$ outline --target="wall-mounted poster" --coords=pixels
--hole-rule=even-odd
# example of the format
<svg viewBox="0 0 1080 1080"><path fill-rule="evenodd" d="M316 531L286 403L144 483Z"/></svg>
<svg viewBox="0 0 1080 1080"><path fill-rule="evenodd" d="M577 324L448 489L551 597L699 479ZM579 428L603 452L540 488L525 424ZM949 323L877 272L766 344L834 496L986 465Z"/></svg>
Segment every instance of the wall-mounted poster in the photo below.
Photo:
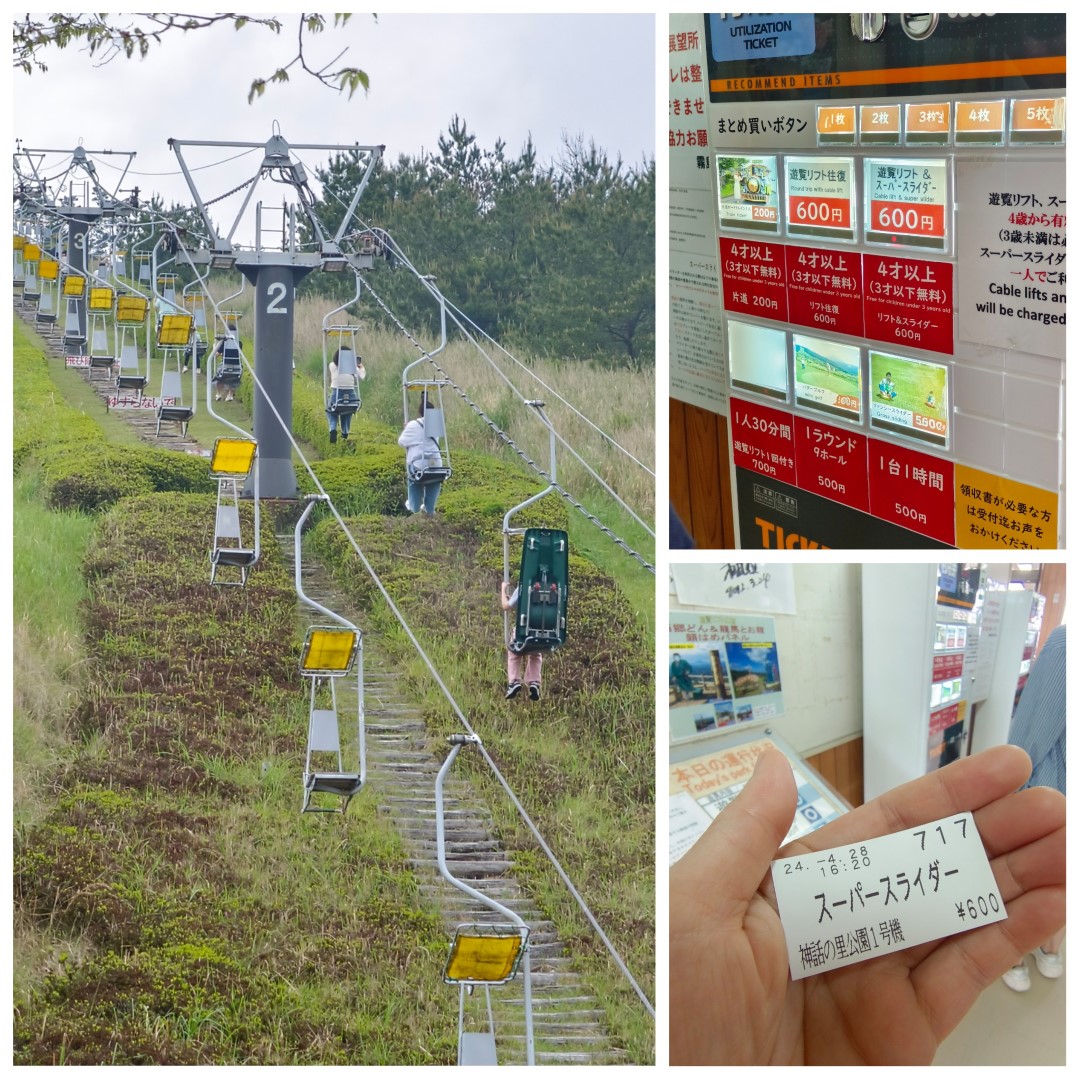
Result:
<svg viewBox="0 0 1080 1080"><path fill-rule="evenodd" d="M729 611L758 612L777 614L796 614L793 564L748 563L672 563L669 567L671 590L680 603Z"/></svg>
<svg viewBox="0 0 1080 1080"><path fill-rule="evenodd" d="M774 719L784 713L783 696L774 624L770 617L684 611L672 611L669 620L668 674L670 731L672 743L744 723Z"/></svg>
<svg viewBox="0 0 1080 1080"><path fill-rule="evenodd" d="M778 165L776 156L732 157L716 154L716 163L720 229L742 229L777 234L780 226Z"/></svg>

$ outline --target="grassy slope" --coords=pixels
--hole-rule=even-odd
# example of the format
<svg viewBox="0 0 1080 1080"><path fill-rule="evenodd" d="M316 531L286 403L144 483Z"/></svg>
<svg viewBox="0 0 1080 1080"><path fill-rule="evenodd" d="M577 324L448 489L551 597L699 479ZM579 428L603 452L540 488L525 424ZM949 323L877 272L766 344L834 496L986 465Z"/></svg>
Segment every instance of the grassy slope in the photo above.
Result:
<svg viewBox="0 0 1080 1080"><path fill-rule="evenodd" d="M161 494L127 502L110 516L92 559L93 601L86 610L92 658L75 744L52 780L56 797L38 806L16 838L16 892L22 978L16 1005L17 1061L424 1062L453 1060L452 1003L438 978L445 947L433 917L424 914L396 838L381 829L367 798L357 800L345 831L296 815L303 716L294 671L294 604L267 537L267 557L248 590L212 590L204 582L212 499ZM580 564L574 576L576 657L567 648L548 664L546 696L529 731L490 688L502 684L498 649L489 647L498 552L476 534L474 514L464 505L456 529L465 594L440 590L426 633L472 609L484 628L475 657L441 656L436 662L478 693L461 696L512 782L596 910L650 993L652 948L652 694L617 686L624 673L601 664L591 683L580 671L613 650L587 631L586 597L610 595L611 585ZM617 980L610 994L613 1026L636 1060L651 1061L652 1032ZM519 873L533 877L548 908L572 929L576 919L526 838L520 838ZM397 519L364 540L374 552L380 532L403 550L411 522ZM590 935L579 941L602 983L611 979ZM410 560L390 559L389 578L405 573ZM433 698L429 702L437 729L449 720ZM70 554L86 541L86 522L65 549ZM634 683L652 679L635 661ZM631 624L622 649L639 642ZM618 895L610 910L593 899ZM107 552L138 552L137 563ZM575 686L590 709L572 704ZM512 814L497 810L513 834Z"/></svg>

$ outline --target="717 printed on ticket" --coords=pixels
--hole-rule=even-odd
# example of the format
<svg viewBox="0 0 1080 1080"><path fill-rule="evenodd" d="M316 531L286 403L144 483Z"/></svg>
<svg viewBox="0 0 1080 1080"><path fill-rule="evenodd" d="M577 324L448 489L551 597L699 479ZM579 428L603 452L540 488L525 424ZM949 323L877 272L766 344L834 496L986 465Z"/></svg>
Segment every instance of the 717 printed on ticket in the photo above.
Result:
<svg viewBox="0 0 1080 1080"><path fill-rule="evenodd" d="M796 980L1006 919L1007 913L971 813L964 812L902 832L772 862L772 877L787 945L791 978Z"/></svg>

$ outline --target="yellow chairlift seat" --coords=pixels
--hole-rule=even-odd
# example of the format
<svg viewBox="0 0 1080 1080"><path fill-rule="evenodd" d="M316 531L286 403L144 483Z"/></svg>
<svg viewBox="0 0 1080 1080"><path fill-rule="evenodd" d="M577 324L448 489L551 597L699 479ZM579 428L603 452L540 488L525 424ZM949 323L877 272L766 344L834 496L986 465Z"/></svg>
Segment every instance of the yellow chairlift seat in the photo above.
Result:
<svg viewBox="0 0 1080 1080"><path fill-rule="evenodd" d="M164 351L161 391L161 403L158 407L156 433L160 438L162 422L174 422L180 425L182 435L186 436L187 426L195 412L194 406L183 403L183 391L180 366L184 350L189 344L193 330L193 316L189 314L165 313L160 316L157 331L157 343ZM176 371L168 370L170 360L175 364ZM172 404L166 404L166 399L172 399Z"/></svg>
<svg viewBox="0 0 1080 1080"><path fill-rule="evenodd" d="M118 389L135 391L141 396L148 381L148 374L143 369L139 359L138 331L146 326L149 304L148 298L142 296L125 294L116 297L114 320L118 343L118 355L119 371L116 382ZM95 350L91 350L91 366L95 364Z"/></svg>
<svg viewBox="0 0 1080 1080"><path fill-rule="evenodd" d="M215 535L210 557L211 567L211 584L246 586L248 573L259 557L258 534L258 500L256 495L256 520L253 545L243 544L239 507L242 483L246 480L255 464L258 444L250 439L222 437L217 439L211 456L210 475L218 480L218 494L215 521ZM238 576L225 575L219 580L219 572L226 567L238 570Z"/></svg>
<svg viewBox="0 0 1080 1080"><path fill-rule="evenodd" d="M357 770L346 769L337 704L337 680L349 673L360 649L361 639L359 629L343 627L317 626L309 628L300 665L301 673L310 678L309 721L303 786L304 794L301 812L319 812L344 813L350 800L363 788L363 731L362 706L358 705L359 726L357 751L361 761ZM312 800L317 793L339 797L340 805L327 805ZM317 706L318 691L323 688L330 689L330 708ZM358 673L358 693L362 693L362 675Z"/></svg>
<svg viewBox="0 0 1080 1080"><path fill-rule="evenodd" d="M64 345L81 347L86 341L85 327L80 316L80 301L85 298L87 282L85 276L74 274L66 274L61 283L60 292L66 303L66 308L63 338Z"/></svg>

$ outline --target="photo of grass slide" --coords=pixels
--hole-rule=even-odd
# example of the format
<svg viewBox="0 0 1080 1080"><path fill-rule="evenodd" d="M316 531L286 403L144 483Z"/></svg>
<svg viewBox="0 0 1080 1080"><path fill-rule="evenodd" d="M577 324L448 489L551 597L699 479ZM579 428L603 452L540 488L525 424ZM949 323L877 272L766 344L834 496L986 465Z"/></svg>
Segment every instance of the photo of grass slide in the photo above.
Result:
<svg viewBox="0 0 1080 1080"><path fill-rule="evenodd" d="M948 446L948 421L949 413L947 371L944 366L927 361L870 351L870 426L906 435L944 447Z"/></svg>
<svg viewBox="0 0 1080 1080"><path fill-rule="evenodd" d="M858 422L862 420L862 398L861 355L858 347L800 334L793 334L795 386L797 403L829 414Z"/></svg>

